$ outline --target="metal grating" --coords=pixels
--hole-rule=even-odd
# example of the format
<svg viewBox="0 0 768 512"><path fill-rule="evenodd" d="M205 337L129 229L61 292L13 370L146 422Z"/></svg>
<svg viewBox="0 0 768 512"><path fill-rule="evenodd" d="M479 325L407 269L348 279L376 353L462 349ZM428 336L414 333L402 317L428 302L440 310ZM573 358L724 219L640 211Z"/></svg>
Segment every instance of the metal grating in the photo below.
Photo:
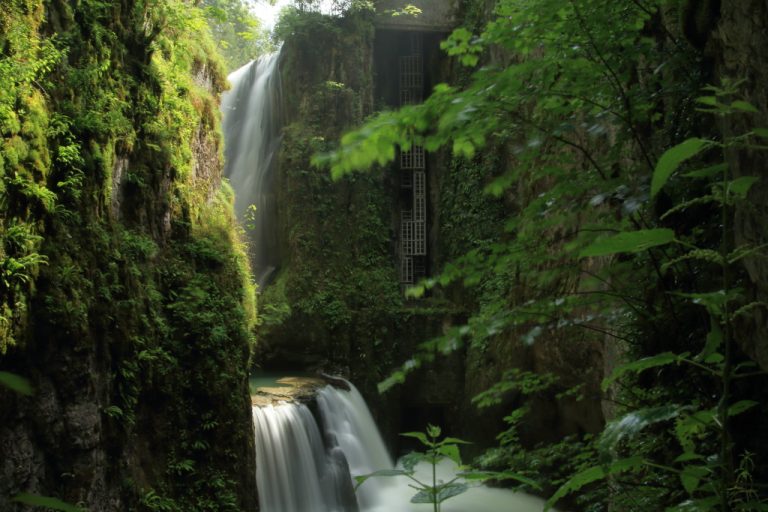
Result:
<svg viewBox="0 0 768 512"><path fill-rule="evenodd" d="M403 285L413 284L415 278L426 277L425 257L426 253L426 160L423 146L414 145L409 150L400 152L400 166L401 172L400 183L402 188L412 189L412 210L401 210L400 227L400 278ZM422 54L424 49L421 34L410 34L410 54L399 58L399 88L401 105L417 104L423 101L424 75Z"/></svg>
<svg viewBox="0 0 768 512"><path fill-rule="evenodd" d="M414 221L410 223L412 225L411 229L413 233L412 254L422 256L426 255L426 240L425 221Z"/></svg>
<svg viewBox="0 0 768 512"><path fill-rule="evenodd" d="M423 99L423 68L421 55L412 55L400 57L400 74L399 79L400 101L401 105L408 105L420 103Z"/></svg>
<svg viewBox="0 0 768 512"><path fill-rule="evenodd" d="M425 169L425 154L423 146L413 145L408 151L401 151L400 164L401 169Z"/></svg>
<svg viewBox="0 0 768 512"><path fill-rule="evenodd" d="M424 171L413 171L413 220L422 222L426 220L426 176Z"/></svg>
<svg viewBox="0 0 768 512"><path fill-rule="evenodd" d="M420 89L423 87L423 74L422 59L421 55L400 56L400 85L401 89L407 88Z"/></svg>
<svg viewBox="0 0 768 512"><path fill-rule="evenodd" d="M401 269L400 267L401 275L401 283L413 283L414 279L414 275L413 258L409 256L404 256L401 260Z"/></svg>
<svg viewBox="0 0 768 512"><path fill-rule="evenodd" d="M403 255L406 256L412 255L414 250L414 225L412 219L412 211L401 211L401 250Z"/></svg>

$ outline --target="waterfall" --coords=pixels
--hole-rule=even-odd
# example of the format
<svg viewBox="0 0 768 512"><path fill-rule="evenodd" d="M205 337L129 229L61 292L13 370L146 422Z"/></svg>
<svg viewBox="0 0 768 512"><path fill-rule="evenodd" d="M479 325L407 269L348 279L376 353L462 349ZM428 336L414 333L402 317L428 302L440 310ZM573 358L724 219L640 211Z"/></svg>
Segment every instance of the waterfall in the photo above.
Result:
<svg viewBox="0 0 768 512"><path fill-rule="evenodd" d="M282 403L278 405L254 406L253 411L256 444L257 482L261 512L429 512L431 505L411 504L410 499L415 492L404 477L380 477L368 479L355 494L352 477L394 467L374 420L360 393L350 384L349 391L326 386L316 392L318 415L314 416L306 405L298 403ZM442 512L542 512L544 502L538 498L507 490L478 486L442 504ZM437 468L439 478L446 482L455 477L456 469L449 461L443 461ZM431 478L432 467L422 463L417 469L416 477L427 483Z"/></svg>
<svg viewBox="0 0 768 512"><path fill-rule="evenodd" d="M236 193L235 211L247 229L251 243L250 251L253 271L260 286L268 283L279 262L275 222L276 216L276 202L274 198L275 161L280 142L281 118L281 88L278 68L279 52L255 60L227 76L232 88L222 95L223 131L226 143L224 172ZM251 204L257 208L254 214L250 209Z"/></svg>

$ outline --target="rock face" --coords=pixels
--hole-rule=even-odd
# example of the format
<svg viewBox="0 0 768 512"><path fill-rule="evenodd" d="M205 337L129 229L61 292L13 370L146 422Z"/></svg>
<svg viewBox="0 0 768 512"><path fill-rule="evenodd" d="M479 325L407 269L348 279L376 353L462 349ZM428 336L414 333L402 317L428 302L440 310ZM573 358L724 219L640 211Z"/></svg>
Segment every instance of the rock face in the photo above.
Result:
<svg viewBox="0 0 768 512"><path fill-rule="evenodd" d="M313 166L310 160L315 153L329 149L343 132L361 122L373 109L372 53L373 29L370 13L356 13L341 17L324 16L317 13L304 13L297 17L297 29L287 38L282 48L280 66L286 112L276 180L277 211L280 254L285 255L274 281L263 293L264 329L260 335L261 359L272 370L324 371L350 376L366 392L370 392L380 377L395 335L396 316L401 300L390 244L388 178L379 173L368 173L333 181L326 170Z"/></svg>
<svg viewBox="0 0 768 512"><path fill-rule="evenodd" d="M754 129L768 126L768 67L755 64L768 62L768 4L761 0L725 0L721 2L719 23L711 37L708 51L716 61L717 75L723 80L740 81L738 95L757 109L756 113L730 115L724 118L721 127L724 138L739 136ZM764 168L766 150L729 150L726 155L727 162L735 177L756 175L759 179L750 191L748 205L736 211L735 232L736 244L758 246L768 243L768 174ZM757 307L741 321L738 337L746 353L758 362L763 370L768 370L768 310L764 307ZM751 283L749 294L754 301L768 302L768 259L760 255L746 258L743 262Z"/></svg>
<svg viewBox="0 0 768 512"><path fill-rule="evenodd" d="M22 492L55 497L93 511L156 510L256 510L253 440L247 381L254 317L254 294L232 212L232 192L222 185L217 101L225 80L207 37L194 28L200 12L182 2L161 1L156 11L134 1L103 3L13 2L0 17L0 42L4 90L0 105L4 121L0 129L0 256L4 265L12 260L28 262L25 273L0 285L0 370L24 376L33 388L28 397L0 386L0 510L28 510L10 499ZM185 48L184 57L171 51L172 42ZM56 45L47 37L56 32Z"/></svg>

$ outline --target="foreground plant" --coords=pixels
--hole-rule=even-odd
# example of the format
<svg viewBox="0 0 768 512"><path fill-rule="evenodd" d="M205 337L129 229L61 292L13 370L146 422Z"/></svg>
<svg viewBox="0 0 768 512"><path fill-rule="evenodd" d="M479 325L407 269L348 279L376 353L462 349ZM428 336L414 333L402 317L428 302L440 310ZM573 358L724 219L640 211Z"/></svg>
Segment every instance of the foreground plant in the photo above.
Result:
<svg viewBox="0 0 768 512"><path fill-rule="evenodd" d="M756 176L734 176L722 157L720 163L685 172L679 178L686 182L704 181L707 185L705 193L671 207L660 217L662 221L682 211L700 205L713 205L720 217L719 247L715 249L695 245L671 229L659 228L624 232L598 240L581 252L582 257L607 256L622 253L637 253L651 248L675 244L683 248L682 255L668 258L660 268L664 274L677 266L692 262L717 268L718 278L711 289L669 292L674 296L706 309L710 328L699 352L666 352L632 361L618 367L603 383L604 391L617 381L633 377L642 372L675 364L687 366L721 390L715 402L668 403L632 410L608 425L603 432L599 445L603 454L600 463L576 474L550 498L549 505L593 482L609 478L620 473L659 472L677 476L687 498L667 511L767 510L768 503L758 497L752 477L752 453L735 448L731 424L734 418L760 405L757 401L747 399L737 400L733 385L738 380L766 375L751 361L739 361L736 356L736 336L734 326L737 319L755 309L768 307L767 303L745 300L746 291L740 287L736 277L737 267L745 258L765 255L765 245L735 244L733 224L735 208L749 206L746 201L750 188L760 179ZM683 164L708 150L723 153L745 149L767 150L768 129L758 128L748 133L721 141L690 138L666 151L658 161L651 182L651 196L657 196ZM660 463L637 453L621 459L616 455L627 450L628 444L650 426L674 421L674 437L682 450L670 463ZM738 84L725 84L722 88L710 86L704 89L711 94L697 99L704 111L719 117L758 112L753 106L742 100L729 100L736 94Z"/></svg>
<svg viewBox="0 0 768 512"><path fill-rule="evenodd" d="M414 503L433 504L433 512L440 512L442 502L464 493L471 487L466 480L474 481L512 479L536 488L540 488L536 482L522 476L509 472L471 471L468 467L462 465L459 446L469 442L453 437L445 437L441 439L441 427L429 424L425 432L415 432L401 433L402 436L417 439L425 448L425 452L412 452L401 458L399 462L403 468L379 470L366 475L354 476L357 483L356 489L372 477L390 477L403 476L414 482L408 485L417 491L410 501ZM437 466L443 459L448 459L454 463L460 471L453 478L446 482L437 479ZM422 462L427 463L431 469L431 479L427 482L423 481L416 477L416 466Z"/></svg>

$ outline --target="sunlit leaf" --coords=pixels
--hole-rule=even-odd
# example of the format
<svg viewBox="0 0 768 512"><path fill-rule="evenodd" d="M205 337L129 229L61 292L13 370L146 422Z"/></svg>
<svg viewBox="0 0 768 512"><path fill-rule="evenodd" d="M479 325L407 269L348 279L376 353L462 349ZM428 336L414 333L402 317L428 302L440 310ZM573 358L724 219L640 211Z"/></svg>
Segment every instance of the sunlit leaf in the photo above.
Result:
<svg viewBox="0 0 768 512"><path fill-rule="evenodd" d="M690 138L668 150L659 158L652 177L651 188L651 197L655 196L663 187L671 176L683 162L696 155L709 146L710 142L706 140L695 138Z"/></svg>
<svg viewBox="0 0 768 512"><path fill-rule="evenodd" d="M611 450L615 448L618 443L627 438L631 439L646 427L653 424L670 420L678 416L685 408L675 404L670 404L662 406L642 409L633 411L616 420L609 423L604 430L600 440L600 447L604 450Z"/></svg>

